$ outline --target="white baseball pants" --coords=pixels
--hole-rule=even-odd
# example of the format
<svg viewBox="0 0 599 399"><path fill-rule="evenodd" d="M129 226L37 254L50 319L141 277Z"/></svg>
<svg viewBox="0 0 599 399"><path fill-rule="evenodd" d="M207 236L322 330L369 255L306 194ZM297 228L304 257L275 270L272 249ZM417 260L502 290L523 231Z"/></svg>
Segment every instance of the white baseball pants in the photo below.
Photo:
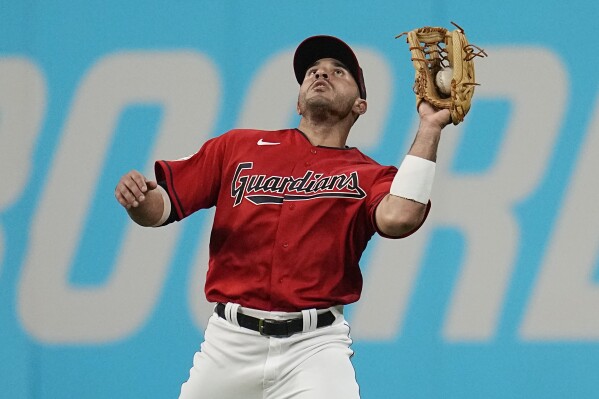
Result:
<svg viewBox="0 0 599 399"><path fill-rule="evenodd" d="M194 357L189 379L182 386L179 399L359 399L359 390L350 358L353 354L348 325L339 309L331 308L336 317L333 325L316 329L312 325L304 328L312 331L298 333L287 338L265 337L256 332L236 325L236 312L227 311L227 321L214 313L210 318L205 334L205 340ZM256 317L269 318L282 318L282 312L264 312L241 308L242 312Z"/></svg>

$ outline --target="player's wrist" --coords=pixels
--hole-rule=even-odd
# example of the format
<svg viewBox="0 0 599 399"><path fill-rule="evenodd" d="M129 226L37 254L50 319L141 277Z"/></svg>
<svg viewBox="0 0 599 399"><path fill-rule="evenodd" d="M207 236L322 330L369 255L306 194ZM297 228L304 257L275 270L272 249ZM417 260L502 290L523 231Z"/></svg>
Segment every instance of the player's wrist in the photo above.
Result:
<svg viewBox="0 0 599 399"><path fill-rule="evenodd" d="M156 191L162 196L162 213L159 220L152 224L152 227L156 227L160 226L165 223L169 216L171 212L171 208L172 208L169 196L165 189L161 186L157 184Z"/></svg>
<svg viewBox="0 0 599 399"><path fill-rule="evenodd" d="M419 157L412 155L407 155L402 162L392 182L390 190L390 194L424 204L427 204L430 198L435 172L436 166L435 162Z"/></svg>
<svg viewBox="0 0 599 399"><path fill-rule="evenodd" d="M436 115L431 116L421 116L419 125L418 130L418 135L426 136L439 141L442 129L447 125L449 121L447 118Z"/></svg>

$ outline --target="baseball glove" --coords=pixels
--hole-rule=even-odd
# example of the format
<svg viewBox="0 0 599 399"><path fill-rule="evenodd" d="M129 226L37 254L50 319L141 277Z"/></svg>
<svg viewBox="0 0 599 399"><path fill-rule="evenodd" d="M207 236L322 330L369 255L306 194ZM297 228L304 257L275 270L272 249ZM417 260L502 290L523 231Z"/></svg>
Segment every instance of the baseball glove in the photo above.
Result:
<svg viewBox="0 0 599 399"><path fill-rule="evenodd" d="M468 42L463 29L456 24L451 22L457 29L453 31L440 27L424 27L400 34L396 38L406 35L412 57L412 61L416 72L415 77L414 90L418 106L423 99L437 108L449 109L453 124L456 125L463 121L470 108L475 86L474 58L487 56L484 50Z"/></svg>

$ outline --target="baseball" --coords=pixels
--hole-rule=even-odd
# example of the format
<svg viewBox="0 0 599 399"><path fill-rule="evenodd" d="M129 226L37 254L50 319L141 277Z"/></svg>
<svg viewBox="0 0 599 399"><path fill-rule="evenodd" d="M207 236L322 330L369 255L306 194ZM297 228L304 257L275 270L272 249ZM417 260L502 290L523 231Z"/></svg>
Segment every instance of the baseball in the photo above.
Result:
<svg viewBox="0 0 599 399"><path fill-rule="evenodd" d="M435 82L437 86L441 93L447 95L451 94L451 84L453 73L453 69L448 67L440 70L436 75Z"/></svg>

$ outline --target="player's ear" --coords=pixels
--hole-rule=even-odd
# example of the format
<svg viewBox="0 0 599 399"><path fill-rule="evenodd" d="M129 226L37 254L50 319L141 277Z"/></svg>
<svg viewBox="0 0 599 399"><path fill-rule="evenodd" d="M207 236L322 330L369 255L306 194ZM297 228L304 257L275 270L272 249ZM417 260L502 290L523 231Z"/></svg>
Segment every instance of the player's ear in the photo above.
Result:
<svg viewBox="0 0 599 399"><path fill-rule="evenodd" d="M357 98L354 104L354 112L359 115L362 115L366 113L367 109L367 101L361 98Z"/></svg>
<svg viewBox="0 0 599 399"><path fill-rule="evenodd" d="M299 98L296 104L296 111L298 115L301 115L302 114L301 111L299 103Z"/></svg>

